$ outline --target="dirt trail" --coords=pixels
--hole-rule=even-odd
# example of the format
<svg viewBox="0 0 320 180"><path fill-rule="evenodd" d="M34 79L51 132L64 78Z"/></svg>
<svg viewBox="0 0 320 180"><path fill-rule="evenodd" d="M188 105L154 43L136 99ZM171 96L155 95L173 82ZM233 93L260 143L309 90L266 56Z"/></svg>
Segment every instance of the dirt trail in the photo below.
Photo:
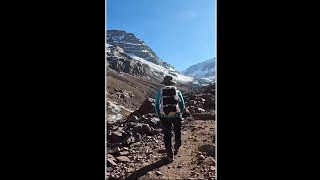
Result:
<svg viewBox="0 0 320 180"><path fill-rule="evenodd" d="M204 159L210 159L210 156L215 159L214 150L214 145L212 141L213 135L215 131L215 126L214 121L194 120L196 121L190 121L182 126L182 145L178 153L175 157L175 159L172 163L168 163L165 159L160 156L165 157L165 153L164 149L161 149L153 153L154 155L152 159L148 162L141 165L142 168L137 170L130 175L127 179L176 179L214 179L215 173L215 161L207 164L199 160L199 156L203 155ZM163 141L159 145L160 149L164 147ZM174 139L173 142L174 145Z"/></svg>

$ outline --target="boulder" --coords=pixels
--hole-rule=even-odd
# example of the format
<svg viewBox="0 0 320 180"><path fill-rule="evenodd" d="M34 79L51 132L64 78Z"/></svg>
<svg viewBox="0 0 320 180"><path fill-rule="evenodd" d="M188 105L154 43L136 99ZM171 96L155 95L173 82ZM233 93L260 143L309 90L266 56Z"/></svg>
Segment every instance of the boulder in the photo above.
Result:
<svg viewBox="0 0 320 180"><path fill-rule="evenodd" d="M215 103L214 96L212 95L205 95L201 96L205 99L205 101L203 105L204 108L207 109L215 109Z"/></svg>
<svg viewBox="0 0 320 180"><path fill-rule="evenodd" d="M135 137L134 136L130 136L128 137L124 140L122 144L124 145L122 146L128 146L133 143L135 142Z"/></svg>
<svg viewBox="0 0 320 180"><path fill-rule="evenodd" d="M215 161L213 157L208 157L202 162L208 165L216 166L215 165Z"/></svg>
<svg viewBox="0 0 320 180"><path fill-rule="evenodd" d="M141 111L137 110L136 110L130 114L127 119L129 120L130 119L134 117L134 116L138 118L141 118L143 114Z"/></svg>
<svg viewBox="0 0 320 180"><path fill-rule="evenodd" d="M152 129L149 134L153 136L154 135L156 135L160 133L162 131L157 129Z"/></svg>
<svg viewBox="0 0 320 180"><path fill-rule="evenodd" d="M140 118L134 115L132 115L130 119L128 117L128 122L138 122Z"/></svg>
<svg viewBox="0 0 320 180"><path fill-rule="evenodd" d="M153 113L155 113L155 100L152 98L146 98L146 99L140 107L139 110L142 114Z"/></svg>

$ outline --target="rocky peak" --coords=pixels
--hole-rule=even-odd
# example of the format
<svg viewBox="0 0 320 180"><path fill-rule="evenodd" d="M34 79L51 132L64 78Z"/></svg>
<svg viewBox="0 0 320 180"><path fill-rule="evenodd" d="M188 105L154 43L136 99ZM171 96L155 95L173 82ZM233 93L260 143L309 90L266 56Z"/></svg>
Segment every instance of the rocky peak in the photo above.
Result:
<svg viewBox="0 0 320 180"><path fill-rule="evenodd" d="M155 64L168 68L174 68L171 65L161 60L150 47L149 47L141 40L137 38L134 34L125 32L126 31L118 30L108 30L107 33L107 43L122 48L124 52L128 54L132 54L144 59Z"/></svg>

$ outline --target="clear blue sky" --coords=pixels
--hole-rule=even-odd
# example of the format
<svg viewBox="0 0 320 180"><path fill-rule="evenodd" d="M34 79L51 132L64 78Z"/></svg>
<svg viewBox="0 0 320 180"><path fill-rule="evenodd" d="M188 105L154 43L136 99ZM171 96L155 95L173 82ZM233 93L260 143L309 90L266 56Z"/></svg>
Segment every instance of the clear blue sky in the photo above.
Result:
<svg viewBox="0 0 320 180"><path fill-rule="evenodd" d="M216 56L216 28L215 17L216 11L215 0L106 0L107 12L106 27L109 31L113 29L122 30L135 34L138 38L142 40L157 54L159 58L174 66L179 72L194 64L207 60Z"/></svg>

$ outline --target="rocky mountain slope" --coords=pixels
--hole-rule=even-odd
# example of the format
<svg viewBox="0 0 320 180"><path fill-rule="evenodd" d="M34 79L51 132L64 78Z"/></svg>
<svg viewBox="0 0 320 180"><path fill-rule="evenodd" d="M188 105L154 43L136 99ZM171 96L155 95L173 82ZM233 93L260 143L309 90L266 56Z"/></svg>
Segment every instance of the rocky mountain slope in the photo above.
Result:
<svg viewBox="0 0 320 180"><path fill-rule="evenodd" d="M162 81L154 78L147 79L149 78L142 76L131 75L127 73L121 73L117 71L107 67L107 101L111 101L116 102L129 109L134 110L140 107L146 97L154 97L156 92L162 85L159 83ZM188 93L191 89L188 85L178 85L179 89L184 93Z"/></svg>
<svg viewBox="0 0 320 180"><path fill-rule="evenodd" d="M124 53L123 49L117 46L108 46L107 49L107 58L108 58L107 62L107 66L119 72L122 72L127 73L133 75L142 76L146 74L146 73L150 71L150 69L148 65L141 62L132 58L125 53Z"/></svg>

